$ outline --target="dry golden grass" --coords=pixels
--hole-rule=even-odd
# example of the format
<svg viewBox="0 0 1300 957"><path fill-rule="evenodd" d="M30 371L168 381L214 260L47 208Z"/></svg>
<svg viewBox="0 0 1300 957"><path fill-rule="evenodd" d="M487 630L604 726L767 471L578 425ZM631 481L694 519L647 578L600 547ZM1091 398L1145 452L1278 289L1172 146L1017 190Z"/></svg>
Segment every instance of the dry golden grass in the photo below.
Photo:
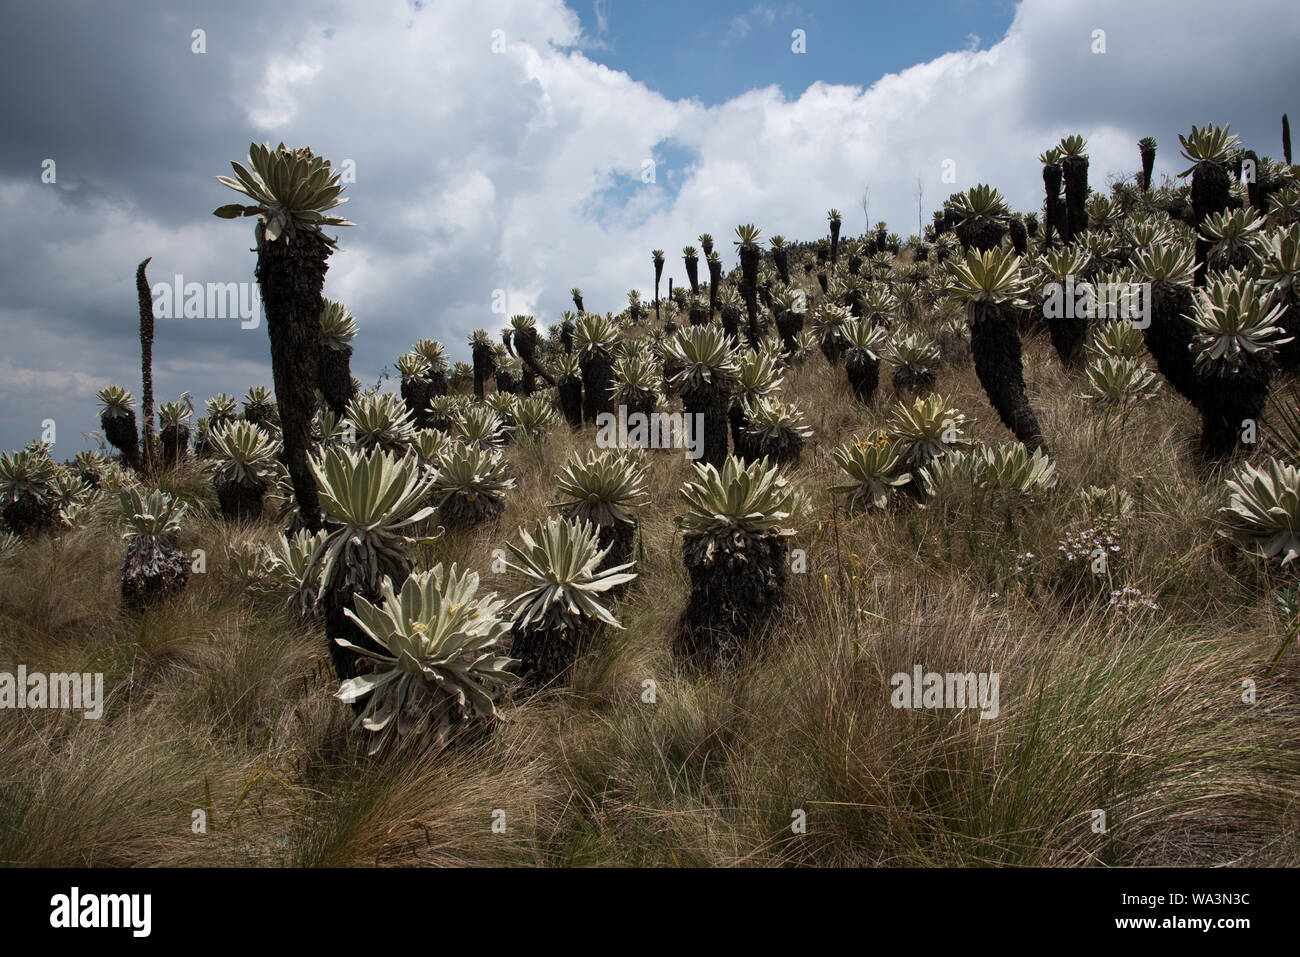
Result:
<svg viewBox="0 0 1300 957"><path fill-rule="evenodd" d="M1061 477L1057 490L1031 503L951 501L922 510L847 516L825 489L839 482L829 449L882 424L893 400L886 373L876 404L863 409L819 354L789 373L784 388L817 432L790 479L811 494L816 514L795 518L808 571L790 576L787 608L748 663L728 676L699 675L674 660L670 643L689 592L673 520L688 467L679 454L653 453L638 579L615 609L626 629L611 632L580 661L568 685L509 702L499 733L432 756L398 752L371 760L337 700L321 630L291 625L272 599L249 594L225 566L226 543L271 535L271 525L233 530L201 510L212 498L190 470L168 477L166 486L195 502L182 545L207 551L208 568L177 598L137 616L121 610L117 589L122 544L105 512L84 529L28 544L0 573L0 668L104 672L109 698L102 720L37 710L0 713L0 862L35 865L1103 865L1300 864L1300 717L1295 650L1271 678L1264 671L1286 628L1263 571L1213 543L1213 512L1222 501L1222 478L1198 473L1190 448L1198 422L1177 396L1164 395L1105 426L1078 396L1084 380L1062 368L1043 339L1025 343L1028 386ZM499 523L415 549L420 566L451 560L481 572L485 587L512 596L520 579L491 573L492 552L545 513L565 457L593 445L594 433L559 430L545 442L512 447L507 454L518 484ZM1076 491L1115 482L1135 496L1109 586L1138 586L1160 610L1125 613L1056 586L1057 542L1087 524ZM932 671L1000 673L1000 716L982 721L976 712L894 710L889 677L919 664ZM1009 440L967 364L944 369L938 389L975 422L969 433L990 443ZM194 810L208 813L207 834L191 831ZM1106 810L1108 831L1092 832L1093 810ZM1244 680L1257 682L1257 703L1242 703ZM806 834L791 830L796 810L806 814Z"/></svg>

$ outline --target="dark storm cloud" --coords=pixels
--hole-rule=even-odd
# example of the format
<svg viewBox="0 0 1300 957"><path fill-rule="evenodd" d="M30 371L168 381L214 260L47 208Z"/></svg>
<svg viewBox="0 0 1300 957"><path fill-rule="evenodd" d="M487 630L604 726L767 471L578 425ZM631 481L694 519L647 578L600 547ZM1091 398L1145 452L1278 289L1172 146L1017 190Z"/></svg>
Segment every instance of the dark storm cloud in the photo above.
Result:
<svg viewBox="0 0 1300 957"><path fill-rule="evenodd" d="M670 100L576 52L592 45L558 0L323 3L102 3L9 4L0 43L0 232L0 449L35 438L44 417L57 419L60 459L82 447L78 434L96 428L94 390L113 381L140 393L135 266L151 256L150 281L253 282L252 224L215 220L211 209L238 198L214 180L256 140L309 145L335 162L354 161L357 175L342 213L360 225L338 231L342 249L331 258L325 294L346 301L361 325L352 369L366 383L421 335L439 338L461 359L469 330L503 324L489 309L494 289L507 290L511 307L554 322L574 284L584 287L589 308L618 311L632 285L648 293L650 248L676 249L710 229L725 249L732 225L750 220L791 237L820 233L828 206L850 210L869 181L873 215L905 233L916 223L915 181L927 174L926 208L975 181L994 182L1019 208L1037 207L1042 189L1035 157L1064 131L1088 134L1095 186L1136 166L1136 138L1150 133L1160 141L1157 171L1181 170L1175 133L1208 120L1228 122L1262 153L1277 154L1277 118L1296 88L1293 50L1300 32L1294 3L1261 3L1242 13L1202 0L1144 5L1108 0L1025 0L1007 37L988 50L958 52L863 88L816 85L792 102L773 89L755 90L715 107ZM265 326L242 330L237 319L159 320L154 351L158 400L189 391L196 400L271 382ZM669 140L691 159L689 169L640 185L642 162ZM635 184L614 216L599 216L594 200ZM958 159L959 184L938 183L940 160ZM1106 55L1089 53L1090 30L1107 30ZM58 183L41 184L41 162L57 162ZM206 54L190 52L194 29L205 30ZM494 30L508 47L493 53Z"/></svg>
<svg viewBox="0 0 1300 957"><path fill-rule="evenodd" d="M1295 60L1295 43L1300 31L1300 5L1247 3L1234 11L1201 9L1191 4L1139 3L1077 12L1047 3L1022 6L1010 30L1029 33L1034 39L1025 45L1032 79L1018 90L1022 110L1032 116L1052 118L1059 124L1085 130L1098 126L1130 126L1156 138L1162 155L1180 171L1178 134L1209 122L1226 124L1261 155L1281 156L1281 113L1295 108L1300 69Z"/></svg>
<svg viewBox="0 0 1300 957"><path fill-rule="evenodd" d="M7 9L0 47L0 114L5 117L6 135L0 143L0 174L18 179L37 175L43 158L56 158L66 202L84 203L95 197L129 197L144 214L172 218L190 208L199 216L194 176L211 168L214 157L229 152L232 135L252 136L239 101L252 86L267 49L293 22L296 4L236 2L220 4L180 3L149 9L140 4L84 3L15 4ZM208 54L192 53L191 31L205 29Z"/></svg>

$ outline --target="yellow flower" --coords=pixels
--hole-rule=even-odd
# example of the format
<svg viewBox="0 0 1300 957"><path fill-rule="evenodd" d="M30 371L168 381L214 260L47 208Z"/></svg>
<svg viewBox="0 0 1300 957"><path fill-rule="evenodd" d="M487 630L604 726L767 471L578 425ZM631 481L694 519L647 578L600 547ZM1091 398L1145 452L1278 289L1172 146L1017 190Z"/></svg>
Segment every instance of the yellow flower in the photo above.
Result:
<svg viewBox="0 0 1300 957"><path fill-rule="evenodd" d="M889 440L889 436L887 432L883 430L876 430L871 433L865 438L855 443L856 447L861 450L871 446L882 447L888 444Z"/></svg>

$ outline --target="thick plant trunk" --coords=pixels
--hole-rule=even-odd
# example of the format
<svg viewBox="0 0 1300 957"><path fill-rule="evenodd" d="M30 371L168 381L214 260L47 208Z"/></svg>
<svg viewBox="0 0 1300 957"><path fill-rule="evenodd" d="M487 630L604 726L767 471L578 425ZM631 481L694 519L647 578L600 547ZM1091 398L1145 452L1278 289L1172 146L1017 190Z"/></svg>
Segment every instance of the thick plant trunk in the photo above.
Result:
<svg viewBox="0 0 1300 957"><path fill-rule="evenodd" d="M257 485L233 483L224 483L216 485L216 490L223 517L228 522L256 521L262 516L265 490Z"/></svg>
<svg viewBox="0 0 1300 957"><path fill-rule="evenodd" d="M656 315L656 321L660 321L660 302L659 291L663 267L662 261L654 263L654 270L655 274L654 283L654 304ZM637 322L639 317L634 310L632 318L634 324Z"/></svg>
<svg viewBox="0 0 1300 957"><path fill-rule="evenodd" d="M628 421L631 421L634 415L644 415L648 423L657 409L656 397L653 393L637 390L624 394L623 403ZM633 443L629 435L629 445L637 445L641 447L648 447L649 439L648 434L645 443Z"/></svg>
<svg viewBox="0 0 1300 957"><path fill-rule="evenodd" d="M683 413L690 417L691 427L695 427L695 414L702 414L703 442L702 457L697 461L713 465L719 469L723 468L728 452L728 420L726 410L728 395L714 384L706 383L696 388L682 393Z"/></svg>
<svg viewBox="0 0 1300 957"><path fill-rule="evenodd" d="M758 439L758 458L766 458L772 464L777 465L796 464L800 461L804 440L800 436L792 434L786 438L767 436Z"/></svg>
<svg viewBox="0 0 1300 957"><path fill-rule="evenodd" d="M594 637L598 627L584 620L566 617L562 622L549 625L535 623L526 629L514 628L509 655L520 662L518 672L526 688L534 690L555 681L563 679Z"/></svg>
<svg viewBox="0 0 1300 957"><path fill-rule="evenodd" d="M1193 357L1190 348L1193 338L1193 327L1181 317L1192 312L1194 301L1192 290L1186 286L1162 280L1152 282L1150 323L1142 332L1148 349L1155 360L1157 370L1179 394L1199 409L1201 399Z"/></svg>
<svg viewBox="0 0 1300 957"><path fill-rule="evenodd" d="M532 395L536 390L536 369L539 365L536 356L538 334L536 327L526 327L515 331L514 344L523 365L522 374L522 394L526 396Z"/></svg>
<svg viewBox="0 0 1300 957"><path fill-rule="evenodd" d="M983 252L998 246L1006 232L1006 227L996 222L989 222L981 224L962 222L955 227L955 232L964 250L971 248Z"/></svg>
<svg viewBox="0 0 1300 957"><path fill-rule="evenodd" d="M741 320L741 313L739 308L733 305L723 305L721 311L721 323L725 333L739 344L739 328Z"/></svg>
<svg viewBox="0 0 1300 957"><path fill-rule="evenodd" d="M864 307L865 293L862 287L856 285L846 289L841 304L848 308L852 316L857 319L865 318Z"/></svg>
<svg viewBox="0 0 1300 957"><path fill-rule="evenodd" d="M176 426L170 425L162 429L160 438L162 446L163 460L166 467L173 468L180 464L186 456L190 434L190 430L184 426Z"/></svg>
<svg viewBox="0 0 1300 957"><path fill-rule="evenodd" d="M1300 289L1293 287L1285 298L1279 300L1283 307L1276 324L1282 331L1282 338L1290 337L1292 341L1277 347L1274 358L1280 369L1290 371L1300 368Z"/></svg>
<svg viewBox="0 0 1300 957"><path fill-rule="evenodd" d="M1061 167L1057 165L1043 165L1043 178L1045 190L1044 229L1044 248L1051 248L1053 244L1054 232L1057 236L1062 234L1063 228L1059 222L1058 210L1062 175Z"/></svg>
<svg viewBox="0 0 1300 957"><path fill-rule="evenodd" d="M485 396L485 389L487 378L493 374L495 362L491 347L485 343L478 343L472 346L472 358L474 378L474 392L477 400L483 400Z"/></svg>
<svg viewBox="0 0 1300 957"><path fill-rule="evenodd" d="M1250 446L1242 446L1241 440L1248 419L1258 424L1264 410L1274 370L1269 364L1248 365L1236 371L1225 375L1211 373L1201 376L1203 400L1201 408L1202 418L1201 454L1207 462L1217 462L1241 450L1249 451Z"/></svg>
<svg viewBox="0 0 1300 957"><path fill-rule="evenodd" d="M577 430L582 427L583 417L582 401L583 397L582 380L577 378L570 378L560 382L557 390L560 407L566 420L572 429Z"/></svg>
<svg viewBox="0 0 1300 957"><path fill-rule="evenodd" d="M348 404L355 396L350 367L351 347L336 349L323 343L318 351L318 370L317 385L332 413L341 419L344 415Z"/></svg>
<svg viewBox="0 0 1300 957"><path fill-rule="evenodd" d="M583 385L584 419L588 422L595 422L598 415L602 413L614 413L612 390L613 385L612 364L608 357L598 354L581 360Z"/></svg>
<svg viewBox="0 0 1300 957"><path fill-rule="evenodd" d="M322 521L316 485L308 460L316 401L313 389L317 380L317 362L321 341L319 317L323 307L322 289L330 248L320 235L302 230L291 237L287 232L275 241L263 241L258 251L257 277L261 291L271 348L273 379L281 424L284 462L288 470L304 526L314 533L321 528Z"/></svg>
<svg viewBox="0 0 1300 957"><path fill-rule="evenodd" d="M1046 449L1041 430L1026 395L1019 336L1011 319L1003 316L996 306L976 305L971 324L971 345L977 377L1002 421L1031 452L1038 448Z"/></svg>
<svg viewBox="0 0 1300 957"><path fill-rule="evenodd" d="M427 428L427 412L432 396L432 391L429 381L422 377L404 377L400 384L400 394L417 428Z"/></svg>
<svg viewBox="0 0 1300 957"><path fill-rule="evenodd" d="M772 250L772 257L781 281L787 287L790 283L790 279L788 255L788 249L784 248L777 248Z"/></svg>
<svg viewBox="0 0 1300 957"><path fill-rule="evenodd" d="M533 354L522 358L524 383L531 384L531 388L536 392L536 379L539 378L550 386L555 386L556 382L554 378L541 364Z"/></svg>
<svg viewBox="0 0 1300 957"><path fill-rule="evenodd" d="M678 651L707 666L726 665L736 662L748 648L752 634L772 622L781 609L782 595L786 580L786 544L784 538L737 535L710 548L706 537L684 539L682 547L683 560L691 582L691 593L682 631L678 638Z"/></svg>
<svg viewBox="0 0 1300 957"><path fill-rule="evenodd" d="M821 350L828 363L832 366L837 366L845 350L845 344L843 339L837 336L832 338L823 338L820 343Z"/></svg>
<svg viewBox="0 0 1300 957"><path fill-rule="evenodd" d="M1269 205L1268 200L1272 183L1263 181L1259 178L1259 158L1254 150L1246 150L1243 154L1243 160L1249 160L1255 164L1255 175L1245 184L1247 193L1249 207L1253 209L1262 217L1267 214Z"/></svg>
<svg viewBox="0 0 1300 957"><path fill-rule="evenodd" d="M698 257L693 256L683 258L692 295L698 294Z"/></svg>
<svg viewBox="0 0 1300 957"><path fill-rule="evenodd" d="M41 499L30 493L25 493L16 498L5 502L0 511L9 530L21 537L46 531L53 526L55 510L52 503Z"/></svg>
<svg viewBox="0 0 1300 957"><path fill-rule="evenodd" d="M718 307L719 289L721 278L721 265L720 261L707 260L710 276L709 303L709 311L710 321L716 312Z"/></svg>
<svg viewBox="0 0 1300 957"><path fill-rule="evenodd" d="M1057 238L1062 240L1062 244L1067 244L1069 241L1064 238L1067 232L1067 211L1065 199L1061 196L1057 196L1053 201L1054 210L1053 215L1053 220L1057 228Z"/></svg>
<svg viewBox="0 0 1300 957"><path fill-rule="evenodd" d="M757 349L759 340L757 286L759 251L756 246L742 245L740 249L740 257L742 272L742 294L745 303L748 320L748 332L749 344L752 349Z"/></svg>
<svg viewBox="0 0 1300 957"><path fill-rule="evenodd" d="M1208 255L1211 243L1199 235L1200 226L1208 216L1228 209L1231 184L1231 176L1227 168L1218 163L1202 162L1196 165L1192 174L1191 200L1193 220L1192 225L1198 232L1195 246L1196 260L1195 284L1198 288L1205 285Z"/></svg>
<svg viewBox="0 0 1300 957"><path fill-rule="evenodd" d="M1069 316L1063 315L1045 319L1050 340L1062 363L1068 368L1077 368L1083 364L1088 321L1086 317L1081 315Z"/></svg>
<svg viewBox="0 0 1300 957"><path fill-rule="evenodd" d="M505 501L502 497L479 494L471 500L463 494L457 494L444 501L438 510L440 522L450 531L463 531L499 518L505 508Z"/></svg>
<svg viewBox="0 0 1300 957"><path fill-rule="evenodd" d="M797 337L803 326L803 315L791 310L783 310L776 316L776 325L782 339L784 351L788 355L792 355L797 350Z"/></svg>
<svg viewBox="0 0 1300 957"><path fill-rule="evenodd" d="M142 465L134 411L128 409L126 415L114 416L101 416L101 426L109 443L119 450L126 465L134 471L138 472L142 471Z"/></svg>
<svg viewBox="0 0 1300 957"><path fill-rule="evenodd" d="M1067 156L1062 159L1061 165L1065 189L1066 217L1065 243L1071 243L1088 229L1088 216L1085 205L1088 193L1088 176L1089 162L1087 158L1082 156Z"/></svg>
<svg viewBox="0 0 1300 957"><path fill-rule="evenodd" d="M1142 192L1147 192L1150 188L1151 176L1156 152L1154 148L1142 148L1140 151L1142 168L1140 178L1140 188Z"/></svg>
<svg viewBox="0 0 1300 957"><path fill-rule="evenodd" d="M1009 222L1009 232L1013 247L1018 256L1025 256L1028 251L1028 234L1024 222L1018 218L1012 217Z"/></svg>
<svg viewBox="0 0 1300 957"><path fill-rule="evenodd" d="M762 457L757 443L747 430L749 422L742 406L737 403L732 405L728 413L734 456L747 464L751 463Z"/></svg>
<svg viewBox="0 0 1300 957"><path fill-rule="evenodd" d="M258 405L250 407L246 407L245 414L245 420L250 423L268 428L274 425L274 418L271 407L269 403L264 405Z"/></svg>
<svg viewBox="0 0 1300 957"><path fill-rule="evenodd" d="M879 361L855 349L845 360L845 370L856 400L864 404L870 404L876 393L879 382Z"/></svg>
<svg viewBox="0 0 1300 957"><path fill-rule="evenodd" d="M430 391L432 397L438 397L447 395L449 387L445 371L439 370L432 371L429 377Z"/></svg>

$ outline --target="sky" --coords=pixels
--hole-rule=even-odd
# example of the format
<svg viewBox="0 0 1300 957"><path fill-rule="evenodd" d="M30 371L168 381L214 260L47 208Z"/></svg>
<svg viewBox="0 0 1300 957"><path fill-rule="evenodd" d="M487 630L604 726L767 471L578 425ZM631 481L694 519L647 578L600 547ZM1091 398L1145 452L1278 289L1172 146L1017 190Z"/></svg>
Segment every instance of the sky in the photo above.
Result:
<svg viewBox="0 0 1300 957"><path fill-rule="evenodd" d="M1204 0L935 0L915 2L714 3L529 0L296 0L106 4L52 0L8 3L0 45L0 305L0 450L20 447L54 426L56 459L73 456L99 426L95 391L114 382L141 396L135 266L148 256L150 283L253 284L252 221L216 219L211 210L241 198L216 181L257 142L305 144L350 171L338 250L330 259L324 295L346 302L360 326L352 370L366 384L423 335L444 341L452 358L467 358L466 336L478 327L496 331L516 312L555 322L579 285L589 310L620 311L633 287L651 297L654 247L669 254L665 277L685 281L679 250L710 231L731 268L733 228L746 221L796 240L824 235L828 208L840 208L849 234L881 219L905 237L935 208L951 193L987 181L1019 210L1041 205L1041 153L1069 132L1087 136L1094 189L1135 171L1139 137L1157 139L1156 178L1183 170L1176 134L1207 122L1226 123L1263 156L1280 154L1280 116L1297 110L1300 7L1291 0L1255 0L1230 7ZM265 323L204 309L201 316L157 319L154 358L155 401L233 393L272 383Z"/></svg>

